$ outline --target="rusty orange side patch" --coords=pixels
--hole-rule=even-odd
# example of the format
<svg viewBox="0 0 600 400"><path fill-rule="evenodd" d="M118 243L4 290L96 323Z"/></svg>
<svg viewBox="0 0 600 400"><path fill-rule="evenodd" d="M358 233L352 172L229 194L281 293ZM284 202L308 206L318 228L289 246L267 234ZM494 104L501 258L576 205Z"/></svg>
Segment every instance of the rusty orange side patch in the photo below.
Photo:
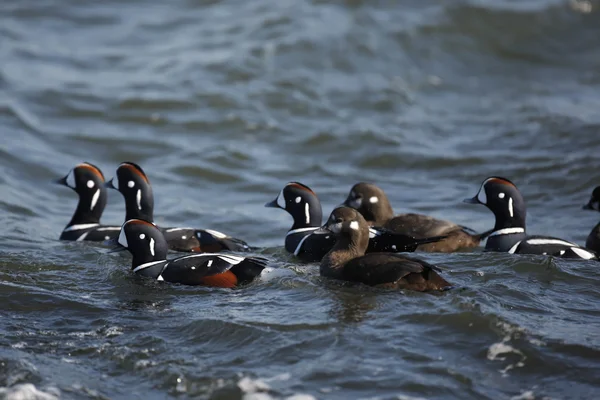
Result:
<svg viewBox="0 0 600 400"><path fill-rule="evenodd" d="M213 275L203 277L201 280L202 283L208 286L217 287L228 288L232 288L236 286L238 282L238 280L236 276L233 272L229 271L225 271L225 272Z"/></svg>

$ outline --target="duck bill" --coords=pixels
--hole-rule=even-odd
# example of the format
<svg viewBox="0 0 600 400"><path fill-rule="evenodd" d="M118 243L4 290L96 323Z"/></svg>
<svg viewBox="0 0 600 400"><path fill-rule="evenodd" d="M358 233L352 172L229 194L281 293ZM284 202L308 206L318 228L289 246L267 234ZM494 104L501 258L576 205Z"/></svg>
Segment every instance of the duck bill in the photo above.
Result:
<svg viewBox="0 0 600 400"><path fill-rule="evenodd" d="M322 226L312 232L314 234L331 234L332 232L332 231L328 229L326 225L325 225L323 226Z"/></svg>
<svg viewBox="0 0 600 400"><path fill-rule="evenodd" d="M476 196L472 198L467 198L463 200L464 203L473 204L482 204L478 199L478 197Z"/></svg>
<svg viewBox="0 0 600 400"><path fill-rule="evenodd" d="M111 178L109 181L105 182L104 186L107 188L112 189L116 189L116 188L113 183L113 179L115 178Z"/></svg>
<svg viewBox="0 0 600 400"><path fill-rule="evenodd" d="M276 199L272 201L265 204L264 207L273 208L280 208L280 207L277 203L277 197Z"/></svg>
<svg viewBox="0 0 600 400"><path fill-rule="evenodd" d="M108 245L106 246L110 246L113 247L106 252L108 253L114 253L121 252L127 250L127 248L123 246L119 243L117 238L113 238L115 239L105 241L104 244Z"/></svg>
<svg viewBox="0 0 600 400"><path fill-rule="evenodd" d="M594 208L594 198L590 199L588 203L583 206L582 205L582 209L587 210L592 210L596 211L598 209Z"/></svg>
<svg viewBox="0 0 600 400"><path fill-rule="evenodd" d="M61 178L53 180L52 182L55 184L66 186L68 187L67 180L67 176Z"/></svg>

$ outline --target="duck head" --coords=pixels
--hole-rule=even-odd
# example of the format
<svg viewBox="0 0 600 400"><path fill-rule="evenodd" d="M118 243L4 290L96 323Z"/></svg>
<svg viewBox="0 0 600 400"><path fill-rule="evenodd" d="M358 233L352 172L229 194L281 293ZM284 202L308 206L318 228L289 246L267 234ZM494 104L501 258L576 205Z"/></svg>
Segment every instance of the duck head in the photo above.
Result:
<svg viewBox="0 0 600 400"><path fill-rule="evenodd" d="M106 205L107 199L107 195L105 187L105 179L100 169L91 163L85 162L77 165L64 177L53 182L73 189L79 196L79 202L77 208L69 225L88 223L98 223Z"/></svg>
<svg viewBox="0 0 600 400"><path fill-rule="evenodd" d="M496 220L494 231L506 228L517 228L515 227L525 228L526 212L526 206L523 198L520 192L517 188L510 180L500 177L489 177L483 181L477 194L472 198L468 198L464 200L465 203L476 204L483 204L494 213Z"/></svg>
<svg viewBox="0 0 600 400"><path fill-rule="evenodd" d="M383 190L374 184L361 182L354 185L351 189L343 205L356 209L360 212L368 223L374 225L382 225L391 218L393 217L393 210L387 196Z"/></svg>
<svg viewBox="0 0 600 400"><path fill-rule="evenodd" d="M140 166L131 162L123 162L118 167L116 171L116 176L106 183L107 187L118 190L124 197L126 209L126 215L125 220L136 219L140 219L153 222L153 209L154 205L152 187L146 175Z"/></svg>
<svg viewBox="0 0 600 400"><path fill-rule="evenodd" d="M291 230L300 228L317 227L321 226L322 214L322 210L320 202L314 191L307 186L298 182L289 182L284 187L279 194L276 199L265 204L265 207L279 208L288 212L294 218L294 223Z"/></svg>

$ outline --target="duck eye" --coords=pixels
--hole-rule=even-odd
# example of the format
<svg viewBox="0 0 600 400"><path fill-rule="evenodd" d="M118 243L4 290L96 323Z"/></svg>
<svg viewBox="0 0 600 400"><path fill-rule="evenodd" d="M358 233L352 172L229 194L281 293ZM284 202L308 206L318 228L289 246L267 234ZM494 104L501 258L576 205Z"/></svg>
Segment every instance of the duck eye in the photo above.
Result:
<svg viewBox="0 0 600 400"><path fill-rule="evenodd" d="M341 218L336 218L335 221L337 223L343 223L343 219Z"/></svg>

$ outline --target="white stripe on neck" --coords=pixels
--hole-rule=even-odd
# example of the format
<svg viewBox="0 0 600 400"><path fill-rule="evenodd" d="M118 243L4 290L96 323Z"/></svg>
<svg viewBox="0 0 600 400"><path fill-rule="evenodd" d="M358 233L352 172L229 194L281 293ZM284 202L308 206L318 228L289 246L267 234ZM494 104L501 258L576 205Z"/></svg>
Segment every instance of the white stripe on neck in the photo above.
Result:
<svg viewBox="0 0 600 400"><path fill-rule="evenodd" d="M74 231L86 229L91 228L98 226L99 226L99 223L90 223L88 224L75 224L68 227L64 229L64 232Z"/></svg>
<svg viewBox="0 0 600 400"><path fill-rule="evenodd" d="M300 241L295 250L293 254L296 256L298 256L299 253L305 240L310 236L310 234L305 236L300 240Z"/></svg>
<svg viewBox="0 0 600 400"><path fill-rule="evenodd" d="M299 228L288 231L286 235L287 236L298 233L302 232L313 231L314 231L320 228L318 227L307 227L303 228Z"/></svg>
<svg viewBox="0 0 600 400"><path fill-rule="evenodd" d="M516 227L512 228L506 228L495 231L488 236L489 237L511 234L521 233L525 233L525 229L521 227Z"/></svg>
<svg viewBox="0 0 600 400"><path fill-rule="evenodd" d="M133 271L135 273L139 271L153 266L157 264L165 262L167 260L157 260L159 261L154 261L142 264L134 268Z"/></svg>

